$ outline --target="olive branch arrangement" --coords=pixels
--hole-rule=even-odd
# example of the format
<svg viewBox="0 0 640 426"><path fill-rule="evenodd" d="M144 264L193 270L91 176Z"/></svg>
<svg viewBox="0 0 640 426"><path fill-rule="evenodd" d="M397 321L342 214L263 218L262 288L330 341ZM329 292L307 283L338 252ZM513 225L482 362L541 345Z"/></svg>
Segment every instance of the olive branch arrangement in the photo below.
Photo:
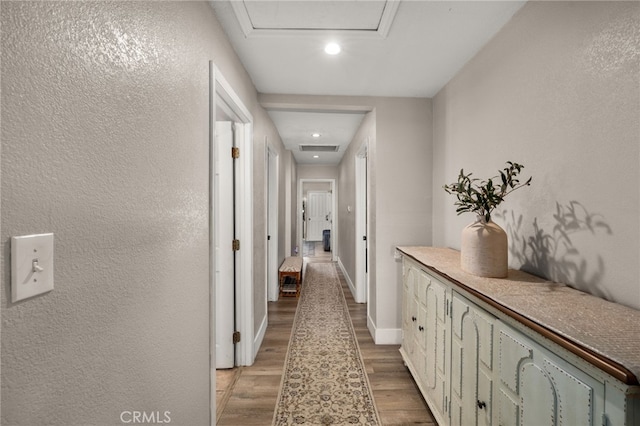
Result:
<svg viewBox="0 0 640 426"><path fill-rule="evenodd" d="M465 212L473 212L484 219L488 223L491 219L491 213L505 198L509 194L519 188L530 185L533 177L529 177L524 183L520 183L518 176L524 167L523 165L509 161L504 169L499 171L499 175L493 177L485 180L481 180L476 178L471 178L472 173L466 174L462 168L457 181L443 187L446 192L457 197L455 204L457 206L456 213L459 215ZM495 184L494 180L500 178L501 183Z"/></svg>

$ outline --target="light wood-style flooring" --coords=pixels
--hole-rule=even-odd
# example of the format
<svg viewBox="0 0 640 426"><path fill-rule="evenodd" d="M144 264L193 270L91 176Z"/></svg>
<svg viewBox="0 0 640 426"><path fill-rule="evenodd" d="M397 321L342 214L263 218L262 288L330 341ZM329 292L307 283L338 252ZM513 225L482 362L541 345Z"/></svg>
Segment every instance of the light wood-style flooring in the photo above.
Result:
<svg viewBox="0 0 640 426"><path fill-rule="evenodd" d="M277 302L268 302L268 318L269 324L265 337L254 364L249 367L242 367L231 370L218 370L217 375L217 424L222 426L229 425L271 425L281 380L289 340L297 303L297 298L282 298ZM344 292L375 400L383 425L437 425L402 360L397 345L375 345L369 333L366 323L366 305L355 303L340 269L338 269ZM324 252L320 243L316 246L314 257L304 257L305 265L310 262L331 262L330 252Z"/></svg>

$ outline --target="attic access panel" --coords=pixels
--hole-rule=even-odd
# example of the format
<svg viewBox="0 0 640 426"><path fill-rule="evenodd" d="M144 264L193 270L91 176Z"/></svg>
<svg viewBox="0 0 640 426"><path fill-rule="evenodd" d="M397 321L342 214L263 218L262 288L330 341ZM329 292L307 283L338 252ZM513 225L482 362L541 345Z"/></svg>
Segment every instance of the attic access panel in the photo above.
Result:
<svg viewBox="0 0 640 426"><path fill-rule="evenodd" d="M311 1L230 1L231 5L246 36L264 35L271 33L291 31L304 32L335 31L342 31L366 33L386 37L399 5L399 0L373 1L340 1L315 0Z"/></svg>

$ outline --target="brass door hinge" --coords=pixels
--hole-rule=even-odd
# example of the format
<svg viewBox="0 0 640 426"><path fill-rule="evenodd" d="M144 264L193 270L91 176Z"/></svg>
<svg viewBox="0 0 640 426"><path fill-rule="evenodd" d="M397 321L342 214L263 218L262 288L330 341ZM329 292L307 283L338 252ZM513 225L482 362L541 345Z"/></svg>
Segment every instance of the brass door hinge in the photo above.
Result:
<svg viewBox="0 0 640 426"><path fill-rule="evenodd" d="M233 334L233 344L239 343L241 339L241 333L239 331L235 331Z"/></svg>
<svg viewBox="0 0 640 426"><path fill-rule="evenodd" d="M240 149L236 147L233 147L231 148L232 158L235 159L239 158L240 154Z"/></svg>
<svg viewBox="0 0 640 426"><path fill-rule="evenodd" d="M233 251L238 251L240 248L240 241L236 239L234 239L232 243L232 247Z"/></svg>

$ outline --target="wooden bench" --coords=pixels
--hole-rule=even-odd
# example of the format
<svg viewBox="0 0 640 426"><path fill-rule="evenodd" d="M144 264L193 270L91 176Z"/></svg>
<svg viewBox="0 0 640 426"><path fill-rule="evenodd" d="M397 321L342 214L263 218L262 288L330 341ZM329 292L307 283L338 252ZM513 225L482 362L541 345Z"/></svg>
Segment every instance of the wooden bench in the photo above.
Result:
<svg viewBox="0 0 640 426"><path fill-rule="evenodd" d="M302 275L303 261L302 257L287 257L280 266L279 271L279 276L280 296L285 297L292 296L299 297L302 280Z"/></svg>

